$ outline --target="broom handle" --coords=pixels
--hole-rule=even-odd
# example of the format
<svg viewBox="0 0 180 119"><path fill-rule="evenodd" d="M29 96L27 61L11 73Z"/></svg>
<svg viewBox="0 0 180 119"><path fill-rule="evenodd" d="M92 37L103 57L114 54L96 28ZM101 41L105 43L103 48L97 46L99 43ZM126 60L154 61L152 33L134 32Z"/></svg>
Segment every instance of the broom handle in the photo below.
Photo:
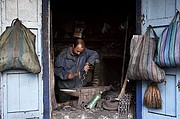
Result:
<svg viewBox="0 0 180 119"><path fill-rule="evenodd" d="M126 47L127 41L128 37L127 39L128 31L128 20L129 22L128 17L127 15L126 27L125 40L124 44L124 48L123 61L122 67L122 71L121 75L122 73L121 80L121 85L119 86L122 86L124 77L124 70L125 66L126 54L126 49L127 45Z"/></svg>
<svg viewBox="0 0 180 119"><path fill-rule="evenodd" d="M127 75L126 73L125 79L123 85L121 89L121 91L118 97L117 99L116 97L116 100L120 100L124 94L125 92L126 87L128 79L127 76Z"/></svg>

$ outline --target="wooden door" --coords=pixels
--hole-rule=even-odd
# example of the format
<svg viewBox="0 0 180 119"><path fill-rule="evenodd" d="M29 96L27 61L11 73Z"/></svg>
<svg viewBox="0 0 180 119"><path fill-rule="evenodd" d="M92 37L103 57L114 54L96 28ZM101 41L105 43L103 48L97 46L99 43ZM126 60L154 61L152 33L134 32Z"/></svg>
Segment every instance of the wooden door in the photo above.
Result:
<svg viewBox="0 0 180 119"><path fill-rule="evenodd" d="M43 85L42 76L42 70L40 74L36 74L30 73L26 71L12 70L8 70L10 71L3 72L1 77L1 109L2 107L1 115L2 119L38 119L43 117L43 90L42 83ZM41 44L42 12L42 0L1 0L0 2L1 7L0 12L1 17L0 18L0 32L1 34L5 30L7 26L10 26L13 19L19 18L25 26L29 28L36 36L35 46L36 50L40 63L41 64Z"/></svg>
<svg viewBox="0 0 180 119"><path fill-rule="evenodd" d="M155 109L147 108L147 107L143 105L143 98L145 91L147 87L147 82L142 82L142 92L138 92L136 93L141 93L142 97L141 96L142 114L142 119L180 119L180 92L178 89L177 84L180 80L180 69L178 68L167 68L165 69L166 73L166 77L167 83L165 84L162 83L158 84L158 86L161 92L162 100L162 109ZM164 26L168 25L171 21L173 17L176 13L176 9L180 11L180 1L178 0L142 0L142 20L143 18L142 25L142 34L144 34L148 25L152 25L157 34L160 35L162 31L165 27Z"/></svg>

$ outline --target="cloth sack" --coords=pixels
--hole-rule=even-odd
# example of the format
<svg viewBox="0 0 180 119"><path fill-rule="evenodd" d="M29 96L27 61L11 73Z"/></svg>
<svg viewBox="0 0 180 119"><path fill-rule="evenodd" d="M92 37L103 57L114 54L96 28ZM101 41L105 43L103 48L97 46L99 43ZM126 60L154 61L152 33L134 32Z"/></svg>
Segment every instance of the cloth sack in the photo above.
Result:
<svg viewBox="0 0 180 119"><path fill-rule="evenodd" d="M131 80L145 80L155 82L161 82L165 81L165 71L157 66L154 61L153 61L156 49L157 41L158 38L155 32L151 26L149 26L146 31L145 35L133 35L130 45L130 58L127 71L127 78ZM154 38L150 37L151 30L153 32Z"/></svg>
<svg viewBox="0 0 180 119"><path fill-rule="evenodd" d="M158 40L157 55L155 58L155 61L158 66L163 67L173 67L180 66L180 24L179 19L177 22L177 16L180 14L178 10L176 14L170 24L170 25L165 28L161 34Z"/></svg>
<svg viewBox="0 0 180 119"><path fill-rule="evenodd" d="M39 73L41 69L39 61L35 51L35 37L36 37L28 28L24 26L18 18L13 20L11 26L6 28L6 30L1 34L0 39L0 72L1 72L12 69L26 70L33 73Z"/></svg>

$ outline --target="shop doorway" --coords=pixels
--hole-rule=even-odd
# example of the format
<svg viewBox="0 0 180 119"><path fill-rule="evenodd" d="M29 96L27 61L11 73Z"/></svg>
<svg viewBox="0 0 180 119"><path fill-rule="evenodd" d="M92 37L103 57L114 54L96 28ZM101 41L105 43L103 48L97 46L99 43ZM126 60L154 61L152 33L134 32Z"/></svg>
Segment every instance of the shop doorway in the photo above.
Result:
<svg viewBox="0 0 180 119"><path fill-rule="evenodd" d="M51 2L52 20L52 35L53 43L54 57L56 57L59 52L70 44L74 38L75 32L79 27L82 28L81 36L80 37L84 39L87 48L95 50L100 54L101 60L101 72L99 76L101 86L107 86L112 85L114 91L118 92L121 90L122 82L124 78L128 64L129 56L129 46L132 35L135 34L136 14L136 1L130 1L129 0L122 4L116 3L115 1L111 2L107 2L103 1L102 3L97 3L94 1L78 1L62 0L59 5L58 0L54 0ZM133 81L128 83L127 89L134 94L133 100L135 100L135 83ZM128 4L129 1L131 4ZM57 96L56 98L58 103Z"/></svg>

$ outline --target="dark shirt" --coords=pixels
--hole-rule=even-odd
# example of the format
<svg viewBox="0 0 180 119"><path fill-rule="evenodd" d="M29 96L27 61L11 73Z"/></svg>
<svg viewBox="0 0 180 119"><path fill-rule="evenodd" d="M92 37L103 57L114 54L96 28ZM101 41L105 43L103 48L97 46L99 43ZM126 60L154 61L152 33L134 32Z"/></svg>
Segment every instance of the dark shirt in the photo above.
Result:
<svg viewBox="0 0 180 119"><path fill-rule="evenodd" d="M84 70L85 63L87 63L94 64L96 60L99 60L99 55L96 51L85 48L85 49L79 56L75 56L70 53L70 47L69 47L67 48L66 48L59 54L55 60L55 71L54 71L56 76L59 77L58 86L61 88L73 88L86 85L87 81L84 78L85 71ZM81 74L72 79L67 79L67 73L76 74Z"/></svg>

